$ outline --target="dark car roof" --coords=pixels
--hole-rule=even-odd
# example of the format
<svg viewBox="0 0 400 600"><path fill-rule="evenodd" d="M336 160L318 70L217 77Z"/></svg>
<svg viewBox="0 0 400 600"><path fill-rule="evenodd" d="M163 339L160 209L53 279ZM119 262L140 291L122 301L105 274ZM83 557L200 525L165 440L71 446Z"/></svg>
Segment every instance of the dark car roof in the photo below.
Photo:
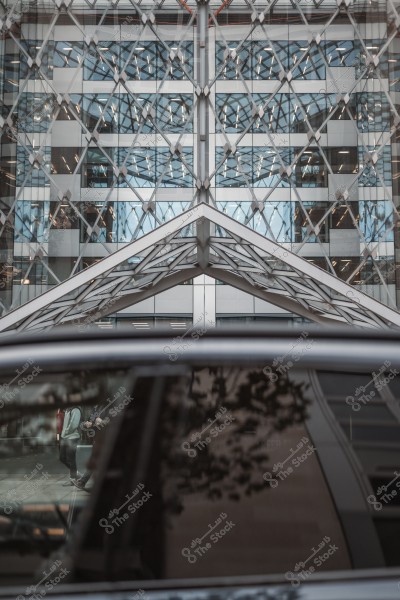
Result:
<svg viewBox="0 0 400 600"><path fill-rule="evenodd" d="M303 353L301 360L303 366L327 367L344 370L369 367L389 359L394 364L400 364L400 332L395 330L363 330L354 328L322 328L308 325L300 328L278 328L255 326L240 328L223 327L210 329L196 336L194 326L184 333L158 329L142 332L125 329L102 330L89 328L81 332L76 329L60 328L49 331L0 337L0 368L30 358L35 352L35 359L50 364L66 362L71 365L78 364L84 356L85 362L108 362L116 365L126 361L132 361L136 364L170 362L166 348L172 344L181 344L176 363L232 362L262 362L284 354L292 348L294 343L307 344L312 339L312 347Z"/></svg>

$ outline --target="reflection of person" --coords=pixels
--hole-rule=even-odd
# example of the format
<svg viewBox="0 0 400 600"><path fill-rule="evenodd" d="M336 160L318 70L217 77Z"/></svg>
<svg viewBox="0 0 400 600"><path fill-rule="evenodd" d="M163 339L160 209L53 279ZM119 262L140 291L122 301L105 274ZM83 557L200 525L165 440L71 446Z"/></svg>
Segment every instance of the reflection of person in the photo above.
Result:
<svg viewBox="0 0 400 600"><path fill-rule="evenodd" d="M109 421L109 419L99 416L103 414L104 410L101 405L96 405L93 409L89 417L88 421L83 422L81 426L83 430L90 430L94 433L92 453L93 454L96 443L96 430L101 430ZM86 469L84 474L78 479L75 479L71 482L80 489L84 489L90 478L92 474L92 469L88 466ZM89 466L91 463L91 457L89 460Z"/></svg>
<svg viewBox="0 0 400 600"><path fill-rule="evenodd" d="M60 441L60 461L69 468L69 481L62 484L65 486L73 485L73 482L78 476L76 464L76 458L77 446L80 438L79 427L81 416L81 411L79 407L75 407L65 410L64 421Z"/></svg>
<svg viewBox="0 0 400 600"><path fill-rule="evenodd" d="M65 413L64 415L64 410L59 408L57 411L56 418L56 431L58 446L60 443L60 437L62 432Z"/></svg>

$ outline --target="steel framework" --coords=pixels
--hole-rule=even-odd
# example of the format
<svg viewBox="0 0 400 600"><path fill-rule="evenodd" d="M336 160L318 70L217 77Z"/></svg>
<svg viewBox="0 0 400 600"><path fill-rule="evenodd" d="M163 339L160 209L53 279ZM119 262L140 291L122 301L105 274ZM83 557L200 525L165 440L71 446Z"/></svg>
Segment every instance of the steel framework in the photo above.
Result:
<svg viewBox="0 0 400 600"><path fill-rule="evenodd" d="M129 306L198 275L206 274L318 323L338 323L369 327L400 326L400 314L348 285L331 275L223 214L206 203L202 203L123 248L0 319L0 331L14 329L18 331L45 329L59 325L84 325ZM216 230L205 243L202 236L205 227ZM195 233L195 228L201 232L200 236Z"/></svg>
<svg viewBox="0 0 400 600"><path fill-rule="evenodd" d="M1 300L0 331L45 328L105 316L201 274L206 274L302 316L323 323L340 322L371 327L400 325L396 299L388 288L382 249L395 233L398 211L397 200L384 174L383 153L396 139L400 116L382 69L383 58L399 36L400 16L392 0L378 2L373 10L385 12L388 26L372 52L355 12L369 7L361 0L301 0L297 2L247 0L221 3L179 0L179 8L171 1L152 2L129 0L119 2L62 0L34 4L49 14L45 35L35 48L26 44L18 30L33 6L16 0L7 3L0 24L3 39L13 43L24 63L23 79L15 93L3 94L0 130L7 145L15 143L24 166L18 185L0 199L0 236L5 240L1 260L15 273L13 241L18 240L27 259L19 268L20 282L28 282L37 264L56 285L23 305L23 285L14 286L12 301ZM110 168L111 180L103 194L91 189L84 195L62 185L49 167L48 151L57 119L63 110L81 127L83 141L71 176L79 178L89 152L95 149ZM324 145L324 129L339 111L346 113L348 126L356 132L363 163L344 187L335 184L335 175ZM345 209L360 250L356 267L344 282L339 277L322 236L323 223L338 209ZM322 217L312 219L295 175L296 168L312 146L317 149L335 188ZM322 49L322 41L332 23L345 20L363 51L364 61L353 78L337 78ZM55 28L68 21L82 37L82 55L73 78L59 88L49 75L46 56ZM296 83L297 72L304 75L308 62L318 60L325 70L337 102L321 124L315 126ZM164 65L151 98L144 104L128 78L137 45L149 34L161 49ZM122 182L138 205L135 224L122 248L100 237L101 223ZM239 134L228 133L215 92L217 80L224 69L234 69L242 95L248 99L251 111ZM350 108L352 96L370 88L377 85L390 108L390 121L378 135L360 135L358 120ZM274 158L274 181L261 196L255 188L255 165L248 170L239 151L255 127L264 132ZM65 221L77 221L84 237L69 275L64 281L49 264L49 242ZM278 214L283 204L273 198L281 185L290 189L306 225L301 243L286 243L269 221L267 206L273 204ZM277 69L274 77L269 77L268 92L261 101L248 85L244 56L249 38L266 42ZM278 43L270 34L267 22L278 9L296 16L309 38L292 65L284 59ZM380 199L390 205L390 211L368 235L354 211L353 193L360 181L373 177L380 186ZM290 92L302 117L306 141L295 155L288 153L285 142L272 126L274 109ZM137 126L129 146L116 156L109 155L102 131L115 99L119 103L122 120L129 109L137 115ZM248 199L249 208L239 223L222 212L217 196L216 178L227 163L234 165L236 179L242 183L241 197ZM73 101L76 79L90 58L94 66L112 73L108 94L97 117L92 105L99 103L98 94L86 94L86 100ZM35 177L41 177L55 208L24 220L19 212ZM228 8L251 16L240 42L232 49L219 19ZM164 185L180 185L178 170L187 193L170 222L165 223L158 194ZM366 264L387 294L389 308L354 287ZM171 74L174 69L183 75L193 95L191 102L165 105L165 91L171 90ZM224 49L223 58L214 73L209 70L209 29L214 28ZM140 154L145 135L161 139L160 168L149 168L150 152ZM132 159L136 167L141 160L156 182L149 191L129 174ZM79 269L94 237L102 251L101 260L79 273ZM310 240L318 246L326 271L305 260L302 250ZM223 142L218 161L210 162L210 122ZM191 70L182 58L191 29L195 28L195 61ZM110 48L125 41L133 42L117 66L110 61ZM28 107L25 90L32 89L32 76L42 99L40 106ZM180 16L173 35L162 23L162 15L174 10ZM85 26L79 16L84 9L97 11L96 25ZM193 132L195 160L187 158L187 133ZM116 9L123 13L112 34L108 17ZM323 15L325 22L311 24L313 10ZM169 126L179 118L183 124L178 134ZM94 218L88 219L88 205L96 203ZM108 40L106 48L98 44L101 39Z"/></svg>

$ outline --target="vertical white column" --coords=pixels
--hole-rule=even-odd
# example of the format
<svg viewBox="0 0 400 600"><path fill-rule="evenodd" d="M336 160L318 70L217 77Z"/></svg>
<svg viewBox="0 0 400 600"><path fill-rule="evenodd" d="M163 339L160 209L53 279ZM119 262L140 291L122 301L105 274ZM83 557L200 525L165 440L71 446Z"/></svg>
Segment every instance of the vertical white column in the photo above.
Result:
<svg viewBox="0 0 400 600"><path fill-rule="evenodd" d="M209 63L211 55L209 51L209 28L208 23L209 17L208 4L207 0L198 0L197 55L198 61L197 65L198 91L196 92L198 96L197 130L197 150L198 154L197 171L198 203L209 203L209 125L210 113L208 105L208 98L209 94L208 83ZM215 326L215 283L213 279L207 276L201 276L194 279L193 302L193 322L204 328ZM210 221L204 220L196 225L196 233L198 241L198 261L201 267L206 267L209 261L208 241L210 234Z"/></svg>
<svg viewBox="0 0 400 600"><path fill-rule="evenodd" d="M215 326L216 318L215 281L212 277L204 275L194 278L193 289L193 323L206 329Z"/></svg>

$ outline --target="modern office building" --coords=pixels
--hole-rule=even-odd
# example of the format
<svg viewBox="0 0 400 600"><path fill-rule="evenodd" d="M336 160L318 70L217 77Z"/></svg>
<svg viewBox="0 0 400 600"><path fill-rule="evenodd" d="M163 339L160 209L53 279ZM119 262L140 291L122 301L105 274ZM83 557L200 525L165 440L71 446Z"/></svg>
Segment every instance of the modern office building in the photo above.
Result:
<svg viewBox="0 0 400 600"><path fill-rule="evenodd" d="M0 306L3 316L37 298L27 313L17 313L13 327L35 314L35 327L82 321L88 313L108 327L117 320L142 329L164 321L179 329L194 321L221 323L228 320L310 319L360 322L372 325L395 322L399 304L397 208L399 201L400 11L393 0L297 0L198 2L191 0L123 0L115 3L103 0L8 0L0 6L1 43ZM117 252L142 239L150 241L119 259ZM80 279L71 279L95 264L99 268ZM171 221L176 235L160 227ZM54 296L42 295L63 283ZM161 236L144 237L160 228Z"/></svg>

